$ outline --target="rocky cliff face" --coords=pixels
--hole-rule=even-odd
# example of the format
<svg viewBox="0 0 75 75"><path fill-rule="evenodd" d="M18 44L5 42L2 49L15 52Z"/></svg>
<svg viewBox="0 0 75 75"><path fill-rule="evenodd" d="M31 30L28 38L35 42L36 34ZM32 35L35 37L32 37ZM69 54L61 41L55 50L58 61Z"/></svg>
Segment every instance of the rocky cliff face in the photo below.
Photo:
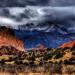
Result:
<svg viewBox="0 0 75 75"><path fill-rule="evenodd" d="M9 28L4 27L0 27L0 46L11 46L15 48L20 51L24 51L24 48L23 41L19 40L21 39L16 38L13 31Z"/></svg>
<svg viewBox="0 0 75 75"><path fill-rule="evenodd" d="M66 47L71 48L75 46L75 40L68 42L63 44L63 45L60 46L60 48L65 48Z"/></svg>

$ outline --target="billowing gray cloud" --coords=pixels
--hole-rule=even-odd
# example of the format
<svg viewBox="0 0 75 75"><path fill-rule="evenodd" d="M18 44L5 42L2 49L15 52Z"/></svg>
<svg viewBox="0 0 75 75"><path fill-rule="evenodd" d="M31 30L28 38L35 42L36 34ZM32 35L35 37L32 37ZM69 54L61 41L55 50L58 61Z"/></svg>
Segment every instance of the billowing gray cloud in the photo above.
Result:
<svg viewBox="0 0 75 75"><path fill-rule="evenodd" d="M75 6L60 7L45 6L44 7L42 6L28 6L26 7L10 7L12 8L8 7L4 8L0 8L0 23L1 25L10 26L17 29L19 27L23 27L23 29L28 30L35 30L33 29L40 30L49 31L52 29L50 28L55 28L55 25L57 25L60 27L58 28L66 27L64 28L68 27L68 29L66 30L71 31L72 27L74 31L75 26L74 28L75 18ZM49 21L51 23L46 23Z"/></svg>

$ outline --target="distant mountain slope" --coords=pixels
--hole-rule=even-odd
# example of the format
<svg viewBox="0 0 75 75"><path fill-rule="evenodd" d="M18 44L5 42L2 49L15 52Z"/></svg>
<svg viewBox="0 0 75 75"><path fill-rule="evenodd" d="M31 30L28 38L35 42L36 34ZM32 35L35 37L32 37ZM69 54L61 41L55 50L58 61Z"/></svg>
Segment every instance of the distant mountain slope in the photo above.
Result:
<svg viewBox="0 0 75 75"><path fill-rule="evenodd" d="M24 42L25 48L34 48L38 47L39 44L43 44L46 48L56 48L63 44L64 43L66 43L67 42L75 39L75 34L74 33L66 34L62 34L55 30L56 31L46 32L34 30L35 31L30 31L22 30L24 31L20 30L15 30L14 28L14 30L16 37L22 39Z"/></svg>

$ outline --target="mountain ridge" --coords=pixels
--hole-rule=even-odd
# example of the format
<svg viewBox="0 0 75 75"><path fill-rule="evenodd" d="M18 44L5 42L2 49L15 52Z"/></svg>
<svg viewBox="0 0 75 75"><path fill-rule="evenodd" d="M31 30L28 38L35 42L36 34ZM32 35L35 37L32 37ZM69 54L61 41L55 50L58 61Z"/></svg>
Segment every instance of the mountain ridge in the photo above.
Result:
<svg viewBox="0 0 75 75"><path fill-rule="evenodd" d="M16 37L12 29L8 28L4 26L2 27L0 27L0 46L11 46L21 51L25 50L24 49L23 41L17 38Z"/></svg>

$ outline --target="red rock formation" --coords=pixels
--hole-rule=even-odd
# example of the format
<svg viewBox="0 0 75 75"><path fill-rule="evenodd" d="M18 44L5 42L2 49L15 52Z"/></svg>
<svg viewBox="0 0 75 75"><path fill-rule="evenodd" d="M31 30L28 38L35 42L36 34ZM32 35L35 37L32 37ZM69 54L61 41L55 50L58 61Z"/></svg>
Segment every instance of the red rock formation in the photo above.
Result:
<svg viewBox="0 0 75 75"><path fill-rule="evenodd" d="M66 48L64 47L73 48L71 47L75 46L75 40L68 42L63 44L63 45L60 46L60 48Z"/></svg>
<svg viewBox="0 0 75 75"><path fill-rule="evenodd" d="M43 44L39 44L38 47L38 48L40 51L44 51L45 50L45 46Z"/></svg>
<svg viewBox="0 0 75 75"><path fill-rule="evenodd" d="M20 51L24 51L24 45L22 40L20 40L14 36L14 35L11 29L10 28L2 27L0 29L0 46L11 46L15 48Z"/></svg>

